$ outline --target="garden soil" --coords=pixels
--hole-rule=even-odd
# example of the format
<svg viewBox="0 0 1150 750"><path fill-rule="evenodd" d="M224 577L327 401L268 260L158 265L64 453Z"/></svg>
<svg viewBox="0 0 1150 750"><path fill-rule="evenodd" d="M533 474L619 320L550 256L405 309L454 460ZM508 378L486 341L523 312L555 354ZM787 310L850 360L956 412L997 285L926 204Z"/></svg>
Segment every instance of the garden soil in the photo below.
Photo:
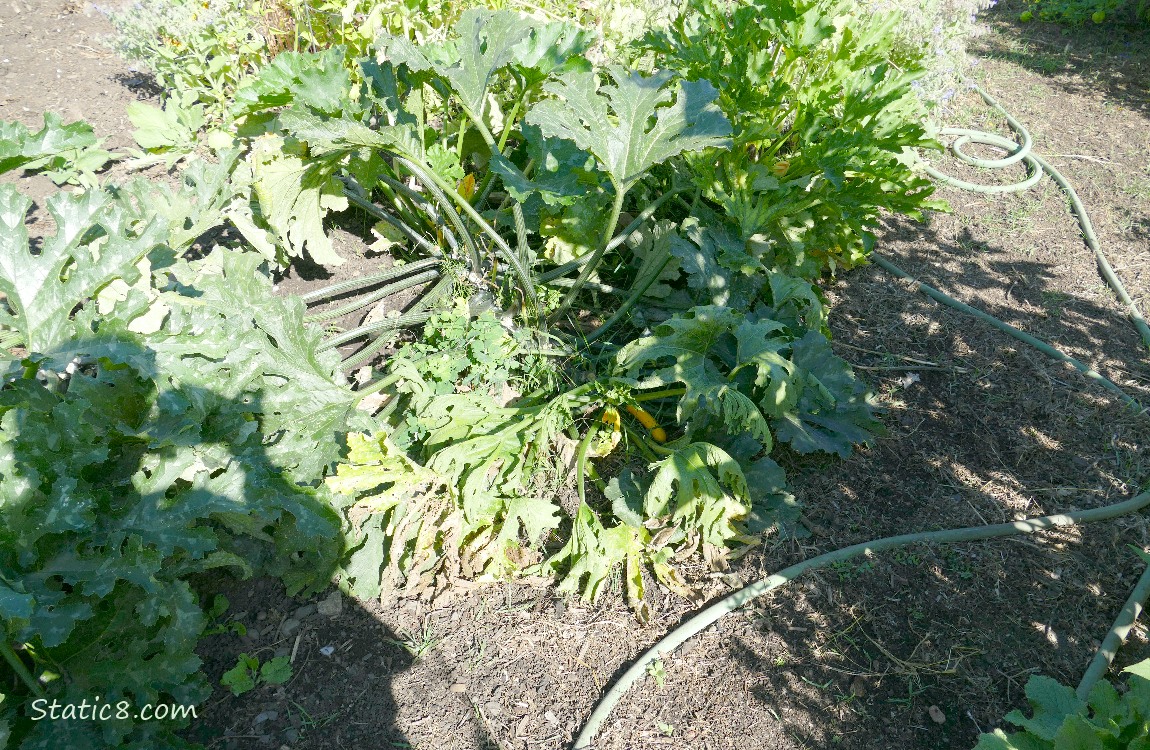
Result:
<svg viewBox="0 0 1150 750"><path fill-rule="evenodd" d="M1143 567L1130 548L1150 545L1146 516L1140 514L1083 528L951 547L911 547L815 572L729 617L670 656L618 706L595 748L968 749L1024 702L1024 683L1038 672L1075 685ZM355 601L330 591L305 600L288 599L275 581L209 582L231 600L230 621L245 626L204 640L200 653L213 684L244 653L292 658L292 680L235 697L220 686L199 710L188 737L225 750L373 748L556 750L567 747L602 692L633 659L699 604L654 591L650 623L638 624L615 586L595 604L563 599L541 582L457 586L436 601ZM836 349L871 383L884 409L887 434L846 461L783 456L810 536L770 539L726 570L688 569L704 600L821 552L890 534L975 525L1107 504L1129 497L1150 480L1150 427L1103 390L1002 333L920 296L879 269L866 266L827 281ZM1015 22L1020 8L1005 1L987 15L989 32L975 41L974 78L1032 130L1037 151L1069 176L1091 213L1103 247L1134 298L1150 301L1150 33L1114 25L1071 29ZM918 223L890 218L879 235L878 250L923 281L1051 342L1150 404L1150 359L1101 278L1060 193L1048 179L1027 194L994 196L939 190L954 209ZM44 109L90 121L114 148L131 144L125 105L150 95L146 77L112 55L99 41L111 28L93 9L60 0L0 0L0 117L38 126ZM298 271L280 285L289 292L368 272L387 262L365 250L363 220L347 215L333 229L348 262L329 280L321 269ZM946 123L1005 132L1005 121L968 91L952 102ZM1117 666L1150 656L1145 626L1137 626ZM940 168L983 182L1005 178L932 154ZM34 177L17 182L39 200L52 186Z"/></svg>

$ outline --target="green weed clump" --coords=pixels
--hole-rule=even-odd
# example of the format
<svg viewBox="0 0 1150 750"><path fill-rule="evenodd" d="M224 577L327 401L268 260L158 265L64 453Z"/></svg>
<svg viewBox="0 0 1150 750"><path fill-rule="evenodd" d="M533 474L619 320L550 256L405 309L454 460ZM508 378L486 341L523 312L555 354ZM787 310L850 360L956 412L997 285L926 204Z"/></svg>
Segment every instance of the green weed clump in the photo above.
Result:
<svg viewBox="0 0 1150 750"><path fill-rule="evenodd" d="M366 55L380 34L398 35L420 43L441 40L465 9L485 6L483 0L237 0L140 0L121 6L96 6L108 17L116 32L108 42L121 57L140 65L151 74L162 99L204 106L210 121L228 120L228 105L243 80L269 64L282 51L318 53L333 48L342 48L351 75L359 73L355 61ZM592 2L506 0L500 7L540 14L551 19L573 19L599 33L599 56L608 56L653 25L661 24L677 13L678 1L634 2L630 0L596 0Z"/></svg>
<svg viewBox="0 0 1150 750"><path fill-rule="evenodd" d="M108 17L117 33L108 41L115 51L128 60L143 65L152 76L163 98L175 97L179 101L202 104L216 118L222 117L240 81L260 68L268 59L268 39L261 31L258 15L254 14L246 0L212 0L206 3L195 0L140 0L120 9L104 6L97 6Z"/></svg>

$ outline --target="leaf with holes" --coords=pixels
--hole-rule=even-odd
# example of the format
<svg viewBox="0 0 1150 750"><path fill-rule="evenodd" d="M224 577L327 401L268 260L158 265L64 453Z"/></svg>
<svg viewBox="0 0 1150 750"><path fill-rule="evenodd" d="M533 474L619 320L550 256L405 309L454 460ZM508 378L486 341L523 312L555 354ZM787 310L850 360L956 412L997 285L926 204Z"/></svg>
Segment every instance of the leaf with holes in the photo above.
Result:
<svg viewBox="0 0 1150 750"><path fill-rule="evenodd" d="M677 449L672 454L654 465L655 474L645 499L644 513L651 518L657 518L669 512L673 523L688 531L699 531L704 542L721 547L740 533L734 524L749 513L752 504L745 476L741 467L729 454L716 446L706 443L692 443Z"/></svg>
<svg viewBox="0 0 1150 750"><path fill-rule="evenodd" d="M137 263L163 240L162 223L151 221L138 231L129 225L125 211L105 192L92 190L77 194L55 193L48 198L47 207L57 227L56 234L46 238L38 253L31 251L24 217L33 202L10 185L0 185L0 288L12 313L0 313L0 325L20 332L26 349L47 355L77 334L71 323L72 312L114 279L122 279L130 285L138 276Z"/></svg>

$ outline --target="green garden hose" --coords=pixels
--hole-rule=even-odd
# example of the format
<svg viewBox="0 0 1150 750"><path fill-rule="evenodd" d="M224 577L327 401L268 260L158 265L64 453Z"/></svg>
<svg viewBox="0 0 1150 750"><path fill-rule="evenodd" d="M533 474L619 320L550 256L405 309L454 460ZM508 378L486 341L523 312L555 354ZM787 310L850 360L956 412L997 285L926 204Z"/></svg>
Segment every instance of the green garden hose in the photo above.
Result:
<svg viewBox="0 0 1150 750"><path fill-rule="evenodd" d="M1140 334L1145 345L1150 349L1150 327L1102 251L1088 214L1076 191L1065 177L1056 168L1040 157L1031 153L1032 141L1030 133L988 94L980 88L975 88L986 103L1004 115L1010 128L1020 137L1021 143L991 133L963 128L945 128L940 131L942 135L956 135L960 137L949 146L956 157L967 164L983 168L1000 169L1022 161L1028 166L1028 178L1015 184L987 186L968 182L943 174L929 165L925 168L926 173L943 184L969 191L987 194L1023 191L1038 183L1044 173L1049 174L1069 198L1073 212L1078 222L1084 241L1094 254L1100 273L1123 304L1133 324ZM1010 152L1008 157L996 160L979 159L966 153L962 148L969 143L983 144Z"/></svg>
<svg viewBox="0 0 1150 750"><path fill-rule="evenodd" d="M614 707L633 683L644 676L648 666L731 612L810 571L866 554L870 554L916 543L952 543L976 541L1046 530L1056 527L1111 519L1150 507L1150 491L1145 491L1128 500L1104 507L1007 523L948 530L905 534L857 544L803 561L737 591L698 612L641 655L603 696L573 744L573 750L587 750Z"/></svg>
<svg viewBox="0 0 1150 750"><path fill-rule="evenodd" d="M1076 690L1077 696L1083 700L1087 699L1094 685L1107 671L1120 646L1124 643L1127 636L1137 619L1150 593L1150 565L1148 565L1127 600L1084 675Z"/></svg>
<svg viewBox="0 0 1150 750"><path fill-rule="evenodd" d="M587 750L617 703L654 662L728 614L809 571L863 555L917 543L952 543L983 540L1044 530L1053 527L1111 519L1150 507L1150 491L1145 491L1130 499L1106 507L1001 524L940 531L905 534L857 544L798 563L733 593L693 615L642 654L604 694L572 744L573 750ZM1123 304L1146 345L1150 348L1150 328L1102 252L1087 213L1072 185L1052 165L1031 153L1032 139L1028 131L983 90L977 90L986 102L1003 114L1020 142L977 130L946 128L940 133L960 136L951 147L956 156L965 163L984 168L1004 168L1022 161L1028 168L1027 179L1011 185L985 186L958 180L927 166L925 172L947 185L982 193L1018 192L1039 183L1044 173L1049 174L1068 196L1085 241L1095 255L1101 273ZM874 261L890 273L916 283L916 289L949 306L976 317L1057 360L1071 364L1082 373L1120 397L1124 404L1145 413L1138 401L1088 366L989 314L970 307L914 279L906 272L875 252ZM1150 568L1146 569L1079 685L1078 696L1082 697L1105 672L1150 592ZM961 150L968 143L984 144L1010 152L1006 158L992 160L975 158Z"/></svg>
<svg viewBox="0 0 1150 750"><path fill-rule="evenodd" d="M914 283L915 289L952 308L976 317L985 322L1057 360L1070 364L1087 377L1114 393L1127 405L1141 413L1147 411L1138 401L1112 382L1093 369L1078 360L1063 353L1048 344L1013 327L997 318L957 300L915 279L907 272L876 253L871 257L877 265L894 275Z"/></svg>

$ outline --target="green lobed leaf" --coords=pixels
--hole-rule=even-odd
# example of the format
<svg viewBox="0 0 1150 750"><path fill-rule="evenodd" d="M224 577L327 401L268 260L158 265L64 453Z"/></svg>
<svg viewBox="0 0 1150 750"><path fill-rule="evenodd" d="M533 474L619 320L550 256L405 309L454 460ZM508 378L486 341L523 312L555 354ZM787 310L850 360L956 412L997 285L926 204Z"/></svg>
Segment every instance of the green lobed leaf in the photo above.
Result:
<svg viewBox="0 0 1150 750"><path fill-rule="evenodd" d="M616 477L611 478L608 483L604 494L612 503L612 514L625 524L637 528L641 527L644 521L643 510L644 491L633 469L627 468Z"/></svg>
<svg viewBox="0 0 1150 750"><path fill-rule="evenodd" d="M596 40L596 34L592 31L564 22L551 22L533 27L530 35L516 46L514 53L515 70L523 77L529 87L554 76L559 76L574 70L591 70L591 65L583 56Z"/></svg>
<svg viewBox="0 0 1150 750"><path fill-rule="evenodd" d="M779 439L790 443L793 449L801 453L820 451L837 454L845 458L850 454L853 444L866 442L881 428L865 386L856 379L848 363L834 354L827 339L818 331L811 331L792 344L792 357L795 373L793 380L800 394L794 411L784 411L773 423Z"/></svg>
<svg viewBox="0 0 1150 750"><path fill-rule="evenodd" d="M238 658L237 664L222 675L220 684L230 689L236 697L254 689L256 685L257 670L259 663L257 659L242 652Z"/></svg>
<svg viewBox="0 0 1150 750"><path fill-rule="evenodd" d="M527 150L527 157L535 166L530 179L514 164L501 154L492 153L489 166L500 178L512 197L521 203L525 203L532 194L538 194L548 206L569 205L578 197L586 194L597 185L598 179L593 175L594 163L589 154L575 146L571 141L543 136L539 128L525 123L522 128Z"/></svg>
<svg viewBox="0 0 1150 750"><path fill-rule="evenodd" d="M611 68L612 84L601 84L593 73L575 71L544 85L545 90L558 98L540 101L527 113L526 122L537 125L545 136L568 139L598 159L620 193L625 192L652 167L683 152L729 147L730 123L714 103L717 93L708 81L679 81L672 87L667 85L673 75L668 71L649 76Z"/></svg>
<svg viewBox="0 0 1150 750"><path fill-rule="evenodd" d="M297 257L307 256L320 265L341 265L344 261L335 251L323 228L323 218L328 212L345 210L348 205L342 184L334 173L335 166L323 160L307 160L287 149L283 137L267 135L256 140L249 158L254 181L254 190L259 202L262 217L274 232L287 255Z"/></svg>
<svg viewBox="0 0 1150 750"><path fill-rule="evenodd" d="M487 94L496 72L518 58L516 48L532 37L538 23L528 16L507 11L495 12L474 8L464 11L452 30L452 40L437 44L425 44L418 47L404 37L386 36L376 43L380 56L397 66L405 65L414 72L433 71L448 82L464 107L475 117L482 117Z"/></svg>
<svg viewBox="0 0 1150 750"><path fill-rule="evenodd" d="M166 221L166 245L177 253L184 251L204 235L221 225L241 207L245 193L234 173L240 162L240 149L232 148L221 152L215 162L199 159L192 160L181 172L179 186L174 191L169 185L144 178L137 178L120 187L114 188L113 192L135 219L142 220L154 215Z"/></svg>
<svg viewBox="0 0 1150 750"><path fill-rule="evenodd" d="M288 656L277 656L262 664L259 671L259 678L262 683L278 685L287 682L291 677L293 673L293 669Z"/></svg>
<svg viewBox="0 0 1150 750"><path fill-rule="evenodd" d="M627 377L638 377L645 372L649 373L641 378L640 385L645 388L682 384L685 391L678 404L677 419L680 424L688 424L700 410L716 416L732 435L748 431L768 446L773 442L767 421L754 401L729 378L728 367L716 356L723 345L735 342L735 332L746 325L744 316L725 307L703 305L675 317L655 328L652 335L632 341L618 352L616 360Z"/></svg>
<svg viewBox="0 0 1150 750"><path fill-rule="evenodd" d="M250 253L222 253L219 267L201 263L195 276L189 269L182 277L199 291L195 304L173 304L171 323L163 335L155 337L152 345L165 371L189 384L211 389L225 397L244 401L259 416L264 434L279 436L267 449L268 458L291 476L307 481L319 475L340 456L339 437L355 417L355 396L339 373L340 355L334 350L319 351L324 331L304 322L304 305L300 299L275 296L271 280L260 268L262 258Z"/></svg>
<svg viewBox="0 0 1150 750"><path fill-rule="evenodd" d="M1079 700L1073 689L1041 675L1033 676L1027 683L1026 694L1032 710L1032 717L1028 718L1020 711L1012 711L1005 719L1024 731L1009 733L999 730L981 736L976 750L1128 750L1145 747L1146 738L1150 736L1150 681L1135 674L1131 678L1126 692L1122 695L1107 681L1101 680L1094 685L1086 702Z"/></svg>
<svg viewBox="0 0 1150 750"><path fill-rule="evenodd" d="M7 624L15 621L28 620L31 616L36 602L32 595L18 591L5 584L0 583L0 615Z"/></svg>
<svg viewBox="0 0 1150 750"><path fill-rule="evenodd" d="M91 190L80 194L56 193L47 198L47 207L56 225L56 235L46 238L35 255L30 247L24 218L32 202L10 185L0 185L0 289L15 315L0 314L0 325L19 330L28 351L50 353L74 335L70 318L74 309L96 294L99 289L115 279L133 282L139 273L134 265L162 240L161 225L153 220L137 232L126 225L124 210L107 193ZM99 237L99 252L92 244Z"/></svg>
<svg viewBox="0 0 1150 750"><path fill-rule="evenodd" d="M1126 667L1121 672L1128 673L1145 680L1150 681L1150 659L1146 659Z"/></svg>
<svg viewBox="0 0 1150 750"><path fill-rule="evenodd" d="M696 442L676 449L674 453L653 465L655 473L644 502L644 514L650 518L657 518L670 511L672 520L685 529L699 532L706 543L720 547L740 533L733 525L750 511L751 501L745 475L738 463L726 452L714 445Z"/></svg>
<svg viewBox="0 0 1150 750"><path fill-rule="evenodd" d="M724 306L737 310L751 309L766 281L770 276L765 267L746 252L745 243L723 228L704 227L695 217L689 217L682 222L681 233L672 238L670 251L677 258L679 266L687 276L688 286L698 304Z"/></svg>
<svg viewBox="0 0 1150 750"><path fill-rule="evenodd" d="M204 105L195 103L185 103L175 96L164 104L163 109L140 102L128 104L127 113L134 127L133 137L139 146L147 152L162 152L173 151L180 155L191 152L196 147L196 135L205 124ZM175 160L168 160L169 167Z"/></svg>
<svg viewBox="0 0 1150 750"><path fill-rule="evenodd" d="M248 79L236 90L231 112L237 118L254 115L270 110L285 107L295 103L326 114L338 114L350 105L351 78L344 61L345 49L339 45L316 53L286 51L279 54L254 77Z"/></svg>
<svg viewBox="0 0 1150 750"><path fill-rule="evenodd" d="M99 142L94 133L92 126L81 121L65 125L60 117L52 113L44 113L44 127L34 134L19 122L0 121L0 174L20 168L37 169L51 164L56 156L66 160L73 160L83 153L90 152L98 146Z"/></svg>
<svg viewBox="0 0 1150 750"><path fill-rule="evenodd" d="M1054 679L1041 675L1034 675L1029 679L1025 689L1026 697L1032 708L1032 717L1028 718L1019 711L1013 711L1007 715L1006 720L1043 740L1054 741L1062 724L1066 718L1084 711L1086 704L1076 697L1074 689L1060 684Z"/></svg>
<svg viewBox="0 0 1150 750"><path fill-rule="evenodd" d="M591 601L597 600L603 586L617 567L626 564L628 558L641 555L647 533L644 529L621 525L610 528L605 527L592 509L586 503L582 503L574 517L569 539L566 545L547 561L546 565L558 574L561 580L558 589L563 592L578 594ZM628 583L633 595L641 595L641 590L634 590L634 584Z"/></svg>

